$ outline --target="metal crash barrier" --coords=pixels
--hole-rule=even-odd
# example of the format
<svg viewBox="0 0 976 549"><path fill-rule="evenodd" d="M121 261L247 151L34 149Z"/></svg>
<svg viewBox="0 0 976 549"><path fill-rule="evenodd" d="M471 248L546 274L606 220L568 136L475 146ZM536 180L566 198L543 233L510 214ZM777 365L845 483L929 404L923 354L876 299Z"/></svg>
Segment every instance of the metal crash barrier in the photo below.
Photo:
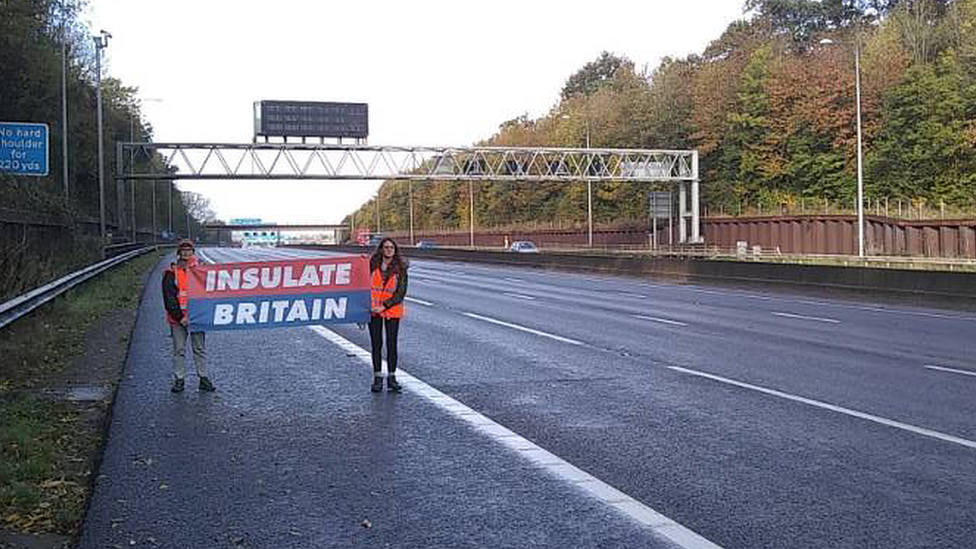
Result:
<svg viewBox="0 0 976 549"><path fill-rule="evenodd" d="M144 246L137 249L121 252L112 257L65 276L48 284L37 288L10 300L0 305L0 330L25 315L77 285L88 280L113 267L145 253L155 250L157 246Z"/></svg>

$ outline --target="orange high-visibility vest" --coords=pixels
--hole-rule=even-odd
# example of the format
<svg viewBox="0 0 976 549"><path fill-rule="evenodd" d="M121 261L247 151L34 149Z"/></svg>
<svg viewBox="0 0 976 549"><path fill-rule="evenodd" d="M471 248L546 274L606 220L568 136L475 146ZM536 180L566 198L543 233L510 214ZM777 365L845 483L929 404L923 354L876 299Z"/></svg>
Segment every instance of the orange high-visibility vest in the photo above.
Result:
<svg viewBox="0 0 976 549"><path fill-rule="evenodd" d="M190 261L185 268L181 268L175 263L171 263L170 270L174 273L177 290L178 303L184 315L188 317L188 276L187 269L196 265L196 261ZM179 324L170 317L167 312L167 320L172 324Z"/></svg>
<svg viewBox="0 0 976 549"><path fill-rule="evenodd" d="M393 272L384 285L381 269L377 268L372 272L371 293L371 306L374 308L382 308L385 300L392 298L395 290L398 278ZM384 318L402 318L404 311L402 301L401 303L387 309L379 315Z"/></svg>

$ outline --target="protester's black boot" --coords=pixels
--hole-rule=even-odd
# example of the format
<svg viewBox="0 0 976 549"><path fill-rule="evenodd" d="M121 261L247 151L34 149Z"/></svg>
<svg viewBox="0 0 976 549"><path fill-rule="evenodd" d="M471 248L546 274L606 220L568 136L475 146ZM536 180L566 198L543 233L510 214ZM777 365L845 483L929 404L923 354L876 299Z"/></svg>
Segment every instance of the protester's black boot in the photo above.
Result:
<svg viewBox="0 0 976 549"><path fill-rule="evenodd" d="M387 379L387 383L388 391L391 392L398 393L402 392L402 386L396 380L394 375L390 374Z"/></svg>
<svg viewBox="0 0 976 549"><path fill-rule="evenodd" d="M173 384L171 388L171 392L176 393L181 393L184 389L184 379L175 379Z"/></svg>
<svg viewBox="0 0 976 549"><path fill-rule="evenodd" d="M369 390L374 393L381 392L383 388L383 378L380 376L374 376L372 384Z"/></svg>
<svg viewBox="0 0 976 549"><path fill-rule="evenodd" d="M199 383L199 391L208 392L214 392L216 389L208 377L201 377Z"/></svg>

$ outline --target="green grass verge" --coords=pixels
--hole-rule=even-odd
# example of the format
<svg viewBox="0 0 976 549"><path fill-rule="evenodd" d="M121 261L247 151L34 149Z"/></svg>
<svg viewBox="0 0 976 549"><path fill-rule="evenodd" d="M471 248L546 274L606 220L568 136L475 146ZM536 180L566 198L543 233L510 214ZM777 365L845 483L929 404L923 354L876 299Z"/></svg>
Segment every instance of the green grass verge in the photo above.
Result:
<svg viewBox="0 0 976 549"><path fill-rule="evenodd" d="M44 393L43 389L61 386L65 366L84 351L86 336L93 326L109 314L138 307L146 275L163 257L161 252L143 255L96 277L0 331L0 409L0 526L19 531L73 534L82 520L92 466L101 442L101 422L93 417L92 407L57 400ZM106 410L98 410L94 415L102 417Z"/></svg>
<svg viewBox="0 0 976 549"><path fill-rule="evenodd" d="M163 252L146 254L114 268L76 287L0 332L0 356L5 357L0 369L0 391L6 388L27 388L43 386L48 375L60 372L69 360L82 352L88 330L104 315L122 309L133 309L138 306L146 274L159 262Z"/></svg>
<svg viewBox="0 0 976 549"><path fill-rule="evenodd" d="M78 416L66 403L47 401L26 395L15 395L0 402L0 508L5 526L18 531L68 533L80 522L87 490L87 480L76 471L65 470L63 459L78 459L79 444L73 436Z"/></svg>

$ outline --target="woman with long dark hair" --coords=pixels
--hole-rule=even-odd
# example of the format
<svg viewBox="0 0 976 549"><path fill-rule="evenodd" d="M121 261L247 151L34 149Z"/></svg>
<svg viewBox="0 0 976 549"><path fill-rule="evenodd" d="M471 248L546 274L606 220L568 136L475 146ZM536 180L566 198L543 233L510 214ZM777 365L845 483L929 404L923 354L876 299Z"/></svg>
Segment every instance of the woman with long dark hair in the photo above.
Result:
<svg viewBox="0 0 976 549"><path fill-rule="evenodd" d="M394 379L397 365L397 339L400 321L403 316L403 303L407 288L407 274L408 262L400 256L398 245L390 238L383 238L370 258L371 288L371 316L369 327L374 378L371 387L371 392L381 392L383 387L382 360L383 337L385 332L387 353L387 387L389 392L402 392L402 386Z"/></svg>

